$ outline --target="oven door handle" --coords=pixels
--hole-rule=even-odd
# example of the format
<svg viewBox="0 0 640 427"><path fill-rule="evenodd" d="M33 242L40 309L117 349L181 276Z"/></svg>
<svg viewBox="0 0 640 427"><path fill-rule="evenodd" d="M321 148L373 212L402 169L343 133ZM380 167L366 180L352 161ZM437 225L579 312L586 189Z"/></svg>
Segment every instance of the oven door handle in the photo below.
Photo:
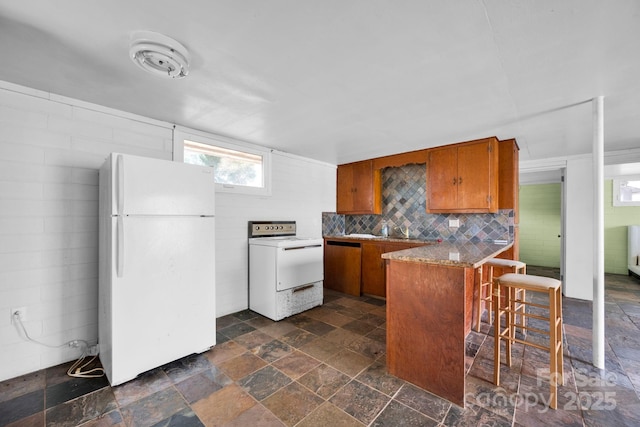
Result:
<svg viewBox="0 0 640 427"><path fill-rule="evenodd" d="M292 293L293 292L294 293L307 290L312 288L315 286L312 284L308 285L307 285L293 289Z"/></svg>
<svg viewBox="0 0 640 427"><path fill-rule="evenodd" d="M294 247L290 247L282 248L286 251L293 250L297 250L311 248L322 247L321 243L316 245L298 246Z"/></svg>

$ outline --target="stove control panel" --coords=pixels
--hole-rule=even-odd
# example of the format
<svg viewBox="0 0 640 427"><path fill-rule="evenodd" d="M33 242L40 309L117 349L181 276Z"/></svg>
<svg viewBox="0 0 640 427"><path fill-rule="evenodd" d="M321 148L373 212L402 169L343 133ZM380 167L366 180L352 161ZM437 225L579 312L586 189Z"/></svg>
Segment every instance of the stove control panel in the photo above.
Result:
<svg viewBox="0 0 640 427"><path fill-rule="evenodd" d="M249 238L262 237L287 236L296 236L296 221L249 221Z"/></svg>

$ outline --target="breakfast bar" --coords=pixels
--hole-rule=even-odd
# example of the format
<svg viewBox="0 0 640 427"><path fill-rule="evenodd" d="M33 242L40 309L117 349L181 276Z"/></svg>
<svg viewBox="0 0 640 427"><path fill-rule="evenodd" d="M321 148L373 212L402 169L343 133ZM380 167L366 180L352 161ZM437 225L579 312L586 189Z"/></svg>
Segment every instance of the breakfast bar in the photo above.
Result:
<svg viewBox="0 0 640 427"><path fill-rule="evenodd" d="M386 260L387 348L387 370L392 374L446 399L460 406L464 406L465 382L465 339L471 328L475 270L489 259L497 256L511 248L512 244L500 244L481 242L443 242L439 244L424 246L383 254L382 258Z"/></svg>

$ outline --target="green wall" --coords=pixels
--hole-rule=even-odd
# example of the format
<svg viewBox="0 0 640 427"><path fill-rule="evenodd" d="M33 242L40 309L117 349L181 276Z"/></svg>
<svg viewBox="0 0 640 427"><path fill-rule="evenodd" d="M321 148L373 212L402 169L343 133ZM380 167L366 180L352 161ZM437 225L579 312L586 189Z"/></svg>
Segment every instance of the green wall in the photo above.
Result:
<svg viewBox="0 0 640 427"><path fill-rule="evenodd" d="M559 182L552 184L544 184L524 185L520 187L520 259L530 265L553 267L560 267L560 241L557 237L560 232L560 216L561 190ZM613 207L613 201L612 180L606 180L604 186L604 204L605 272L617 274L627 274L627 225L640 225L640 207Z"/></svg>
<svg viewBox="0 0 640 427"><path fill-rule="evenodd" d="M628 274L627 265L627 225L640 225L640 207L636 206L627 206L625 207L613 206L613 180L606 180L604 186L604 232L605 272L609 273L624 274Z"/></svg>
<svg viewBox="0 0 640 427"><path fill-rule="evenodd" d="M547 184L525 185L520 187L519 199L520 209L520 232L519 236L520 246L520 260L530 265L553 267L560 267L560 237L559 239L561 219L561 188L559 183Z"/></svg>

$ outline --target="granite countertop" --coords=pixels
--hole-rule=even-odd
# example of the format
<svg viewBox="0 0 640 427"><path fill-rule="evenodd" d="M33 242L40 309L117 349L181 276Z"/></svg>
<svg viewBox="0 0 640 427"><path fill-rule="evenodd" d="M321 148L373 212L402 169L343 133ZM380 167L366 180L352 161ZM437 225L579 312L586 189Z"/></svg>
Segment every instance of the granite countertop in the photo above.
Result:
<svg viewBox="0 0 640 427"><path fill-rule="evenodd" d="M465 242L443 242L436 244L423 246L382 254L382 258L386 259L434 264L476 268L483 264L490 258L494 257L512 247L513 243L503 244L498 244L487 242L481 242L475 243L467 241Z"/></svg>
<svg viewBox="0 0 640 427"><path fill-rule="evenodd" d="M347 235L323 236L324 239L329 240L345 240L349 241L353 240L360 241L391 242L409 243L416 244L420 244L429 245L439 243L434 240L427 240L411 238L393 237L387 237L377 236L365 234L353 234L351 235Z"/></svg>

